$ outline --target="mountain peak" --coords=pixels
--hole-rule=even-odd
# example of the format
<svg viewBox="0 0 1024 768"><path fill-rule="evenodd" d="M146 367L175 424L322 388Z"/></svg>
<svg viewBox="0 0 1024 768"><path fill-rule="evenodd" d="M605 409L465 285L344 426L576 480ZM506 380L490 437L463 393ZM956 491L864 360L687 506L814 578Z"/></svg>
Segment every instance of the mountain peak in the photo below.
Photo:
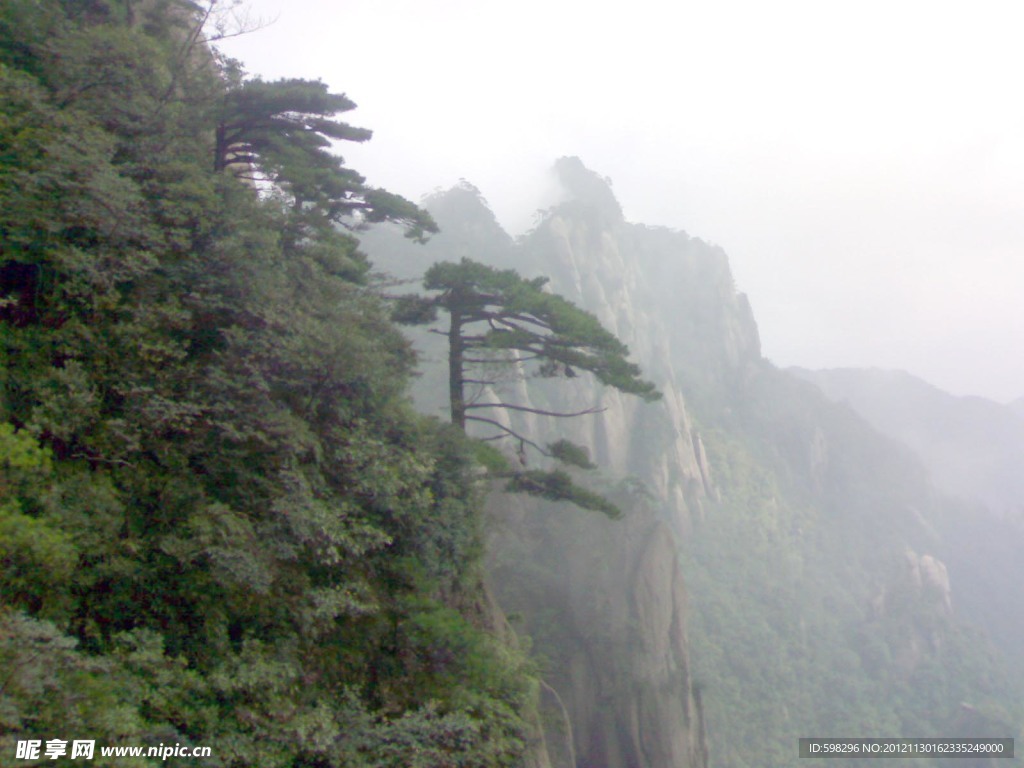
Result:
<svg viewBox="0 0 1024 768"><path fill-rule="evenodd" d="M596 211L603 216L619 221L623 221L623 212L611 188L611 180L607 177L603 177L586 167L578 156L565 156L555 162L553 169L556 177L564 189L567 203L575 203Z"/></svg>

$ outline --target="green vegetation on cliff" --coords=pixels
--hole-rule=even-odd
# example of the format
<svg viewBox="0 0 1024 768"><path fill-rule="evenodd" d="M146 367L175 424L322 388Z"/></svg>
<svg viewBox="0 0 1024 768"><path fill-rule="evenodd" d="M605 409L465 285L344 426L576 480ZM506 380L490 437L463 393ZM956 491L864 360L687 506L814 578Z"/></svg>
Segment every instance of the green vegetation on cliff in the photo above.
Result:
<svg viewBox="0 0 1024 768"><path fill-rule="evenodd" d="M414 414L405 398L414 355L366 280L369 265L354 238L335 225L390 219L411 227L414 237L433 228L429 217L399 197L366 187L361 177L325 154L326 138L365 139L368 134L334 121L352 103L312 82L250 82L188 42L199 19L191 3L130 3L113 0L3 0L0 7L0 665L0 753L13 758L16 740L87 738L102 744L188 744L211 748L210 766L485 766L518 764L529 737L525 719L535 682L525 657L496 633L479 585L480 536L468 441L452 427Z"/></svg>
<svg viewBox="0 0 1024 768"><path fill-rule="evenodd" d="M721 498L710 504L705 519L687 546L684 561L694 599L691 630L695 673L702 686L714 765L734 767L792 763L797 738L809 736L1014 737L1020 721L1019 676L978 627L967 624L942 559L951 544L943 538L941 520L956 513L955 504L933 492L911 455L875 432L850 411L830 404L807 384L767 368L740 384L746 396L729 415L705 411L705 440Z"/></svg>
<svg viewBox="0 0 1024 768"><path fill-rule="evenodd" d="M84 738L103 745L177 743L211 748L205 767L528 766L539 736L537 709L566 727L555 754L605 765L707 765L740 766L792 764L798 736L1013 735L1021 716L1015 678L979 632L961 624L943 561L956 510L932 491L913 461L845 411L828 405L762 360L749 303L734 288L724 252L679 232L628 224L605 182L573 159L559 162L562 183L575 198L552 209L532 234L515 244L468 184L433 200L456 232L425 286L451 315L468 307L439 297L473 289L474 352L540 354L538 378L457 375L461 406L452 410L452 387L426 368L422 403L434 398L457 424L417 414L408 400L417 357L373 281L370 263L353 235L372 223L394 222L416 241L436 229L430 216L399 196L371 187L330 150L332 141L366 141L371 134L338 119L355 104L318 82L254 80L198 43L201 9L186 0L0 0L0 754L14 755L16 741ZM566 434L629 479L594 482L591 507L626 511L624 522L505 498L491 561L502 598L517 608L549 665L543 681L483 589L482 458L496 459L458 428L494 401L467 404L467 383L524 397L496 431L531 440L570 464L589 465L589 457L533 416L594 411L595 398L655 392L594 317L630 332L667 397L656 409L635 403L603 422L574 419ZM548 274L585 312L505 269ZM553 387L545 374L574 378L577 369L595 372L600 383ZM500 307L524 316L499 315L489 297L512 286ZM542 320L538 337L524 333L526 316ZM547 355L554 330L572 342ZM675 534L690 537L680 562Z"/></svg>

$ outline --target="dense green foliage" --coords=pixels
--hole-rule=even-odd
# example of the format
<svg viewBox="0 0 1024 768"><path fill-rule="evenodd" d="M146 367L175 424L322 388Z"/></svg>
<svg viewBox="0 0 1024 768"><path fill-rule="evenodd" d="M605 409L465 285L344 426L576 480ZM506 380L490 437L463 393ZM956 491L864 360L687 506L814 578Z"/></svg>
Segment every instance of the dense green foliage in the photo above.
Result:
<svg viewBox="0 0 1024 768"><path fill-rule="evenodd" d="M91 0L0 1L0 755L24 738L96 738L98 744L155 744L160 742L210 746L204 766L435 766L513 765L525 746L524 720L533 682L523 655L487 630L476 565L481 549L472 479L474 463L461 433L412 413L404 396L414 357L385 307L363 281L369 266L353 238L334 224L390 219L412 226L416 234L432 228L431 219L400 198L362 186L362 179L325 154L323 137L365 139L332 121L351 104L315 83L241 80L235 67L223 73L205 49L182 44L195 37L193 4ZM237 160L249 161L264 176L256 187L236 179ZM215 159L229 125L236 165ZM302 112L307 129L290 133L280 112ZM317 97L300 111L295 99Z"/></svg>

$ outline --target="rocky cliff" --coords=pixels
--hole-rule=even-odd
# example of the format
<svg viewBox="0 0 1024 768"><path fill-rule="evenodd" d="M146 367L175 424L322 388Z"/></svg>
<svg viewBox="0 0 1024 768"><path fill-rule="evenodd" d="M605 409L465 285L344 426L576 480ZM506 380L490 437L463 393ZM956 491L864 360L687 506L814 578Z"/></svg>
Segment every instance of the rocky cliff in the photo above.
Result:
<svg viewBox="0 0 1024 768"><path fill-rule="evenodd" d="M576 158L562 158L554 168L569 200L547 211L541 224L523 240L515 266L525 274L543 274L551 277L551 289L592 312L631 349L632 356L665 395L662 401L651 406L613 391L581 385L574 393L576 403L598 400L606 409L599 418L556 424L536 424L539 429L555 429L590 447L596 460L610 476L636 476L647 485L659 509L677 534L685 534L703 513L704 500L715 495L712 468L708 465L703 439L691 416L683 384L699 398L701 389L716 397L761 364L759 339L748 300L736 291L724 251L682 232L626 222L605 181L584 167ZM566 397L564 386L551 396ZM680 360L689 369L684 373L679 370Z"/></svg>
<svg viewBox="0 0 1024 768"><path fill-rule="evenodd" d="M597 485L626 511L625 520L610 521L565 505L543 505L511 497L497 497L492 505L491 584L504 611L517 616L546 664L543 706L556 730L544 738L552 765L625 766L703 766L708 762L700 695L693 684L686 628L687 596L679 563L679 545L718 493L701 434L690 415L675 366L678 359L691 359L699 387L714 395L760 362L759 341L748 302L735 289L723 251L680 232L627 223L606 182L569 157L556 164L556 174L566 193L564 202L545 212L536 229L516 244L501 231L477 190L465 184L428 202L443 231L426 247L426 261L467 257L524 274L550 276L551 289L592 312L622 341L665 397L653 405L582 380L552 382L511 378L492 394L536 407L575 410L600 406L600 415L559 420L514 413L510 422L542 443L564 437L587 447L602 473ZM442 412L443 373L437 364L444 352L422 334L417 344L426 351L420 405L429 411ZM413 274L425 256L370 236L364 244L373 258L394 273Z"/></svg>
<svg viewBox="0 0 1024 768"><path fill-rule="evenodd" d="M576 756L580 766L705 765L708 753L700 694L693 682L687 636L687 596L679 563L679 542L689 536L718 494L702 437L689 411L678 361L685 361L689 389L698 397L720 398L762 365L757 332L748 301L735 288L724 252L678 231L627 223L606 182L571 157L557 162L555 170L567 200L544 213L541 223L520 242L513 265L523 273L549 275L552 289L592 312L630 348L633 357L665 395L653 405L589 384L520 384L515 397L539 406L575 409L597 404L606 409L599 417L555 423L536 418L517 424L545 440L565 437L587 446L605 474L605 487L627 512L625 521L604 521L571 509L523 505L509 500L498 507L499 533L492 539L492 579L505 607L524 616L525 628L550 661L549 681L571 713Z"/></svg>
<svg viewBox="0 0 1024 768"><path fill-rule="evenodd" d="M552 724L546 739L553 766L706 766L708 757L700 695L693 685L686 627L687 597L678 562L678 544L668 524L637 500L623 521L607 521L576 509L524 503L519 499L500 499L492 511L496 533L491 542L490 580L503 607L532 639L544 667L546 721Z"/></svg>
<svg viewBox="0 0 1024 768"><path fill-rule="evenodd" d="M788 764L799 735L834 732L937 733L957 718L962 701L983 701L984 712L1000 712L1010 693L984 640L958 626L957 577L947 570L949 505L928 485L926 472L909 454L848 410L828 402L814 387L776 369L763 359L750 304L736 289L723 251L685 233L626 222L607 182L570 157L555 165L566 199L542 213L534 230L516 241L501 230L477 189L465 184L427 201L443 232L424 249L398 248L394 239L370 236L364 243L376 263L411 278L433 261L469 258L529 276L548 275L552 290L592 312L624 342L665 399L648 405L580 377L553 381L512 375L473 394L552 410L602 409L599 414L566 420L512 412L506 424L544 444L564 437L587 447L601 471L587 482L625 511L617 522L569 506L537 503L518 496L491 496L488 578L495 598L518 632L531 638L543 672L538 765L605 767ZM445 417L444 350L430 333L417 336L424 372L416 397L421 408Z"/></svg>

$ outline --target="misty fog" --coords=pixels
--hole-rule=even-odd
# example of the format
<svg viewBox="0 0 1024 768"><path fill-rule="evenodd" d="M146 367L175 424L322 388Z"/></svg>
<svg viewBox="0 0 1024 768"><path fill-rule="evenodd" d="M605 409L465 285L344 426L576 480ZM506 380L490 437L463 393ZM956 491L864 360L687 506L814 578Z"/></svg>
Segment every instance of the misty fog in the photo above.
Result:
<svg viewBox="0 0 1024 768"><path fill-rule="evenodd" d="M1024 11L1013 4L753 3L411 0L0 0L0 754L16 761L140 757L231 768L734 768L828 764L824 739L853 755L851 765L876 765L868 738L917 753L925 767L998 765L1024 726L1024 382L1021 286L1024 281L1024 102L1016 96Z"/></svg>
<svg viewBox="0 0 1024 768"><path fill-rule="evenodd" d="M955 394L975 394L1005 401L1024 395L1024 378L1012 360L1024 341L1014 287L1021 277L1024 107L1013 95L1024 56L1016 38L1024 13L1014 2L985 2L965 9L921 2L840 5L809 2L634 3L524 2L509 5L456 2L246 2L251 18L268 24L256 33L222 43L254 73L269 77L314 73L358 102L352 121L375 130L372 143L343 149L348 159L374 182L412 198L466 178L484 192L502 223L519 233L532 223L543 172L558 156L575 155L611 180L629 218L676 227L723 246L758 315L767 356L780 365L903 368Z"/></svg>

